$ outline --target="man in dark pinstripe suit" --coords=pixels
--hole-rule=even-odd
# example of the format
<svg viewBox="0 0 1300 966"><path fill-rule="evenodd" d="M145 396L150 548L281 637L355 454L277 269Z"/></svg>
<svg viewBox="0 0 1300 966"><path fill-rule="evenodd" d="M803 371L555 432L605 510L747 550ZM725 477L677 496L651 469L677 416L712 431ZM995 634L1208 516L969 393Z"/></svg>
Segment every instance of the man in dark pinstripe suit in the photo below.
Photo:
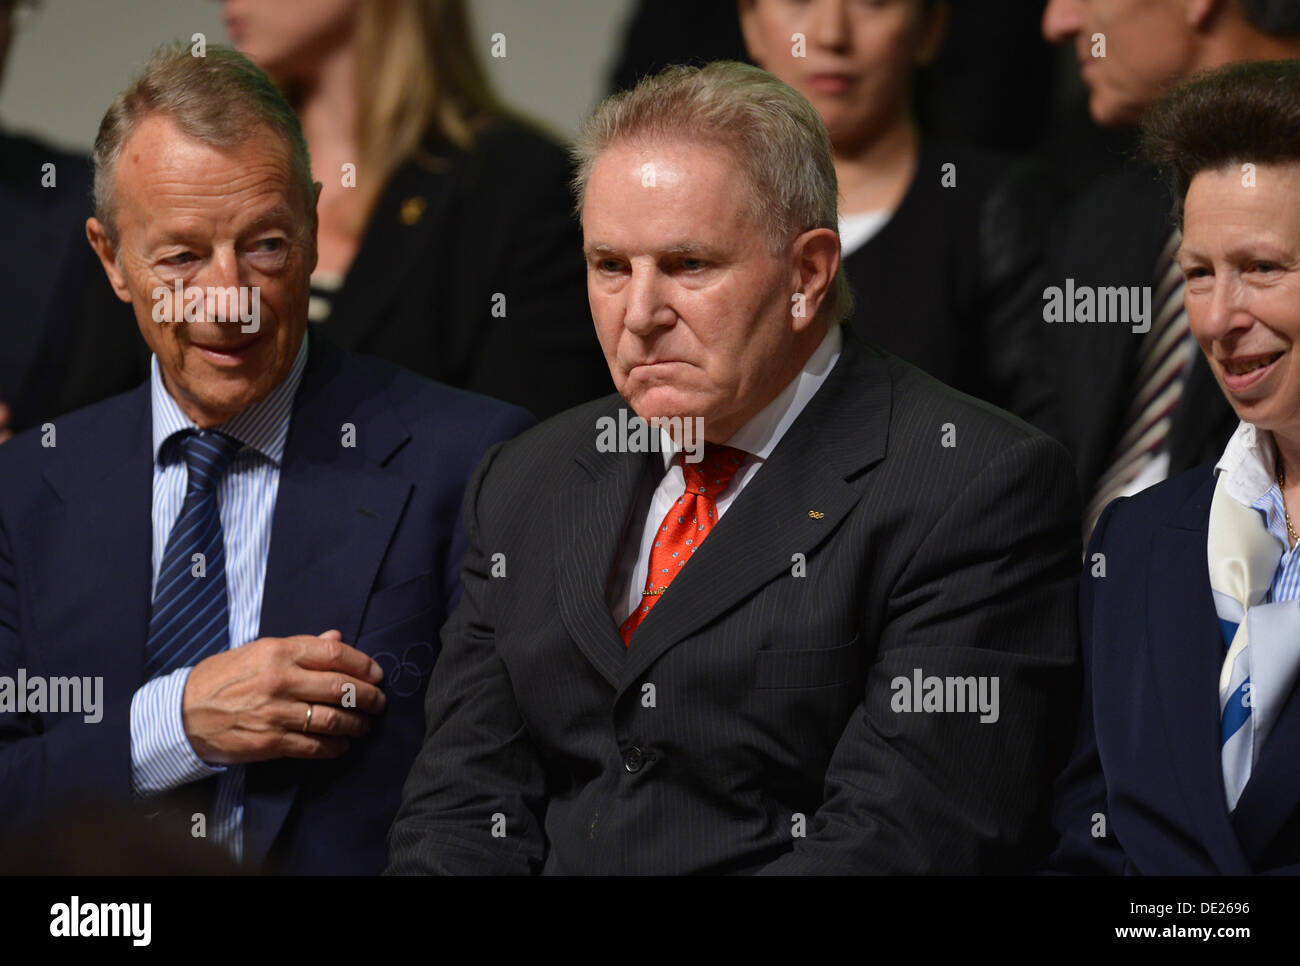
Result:
<svg viewBox="0 0 1300 966"><path fill-rule="evenodd" d="M489 453L467 491L464 599L447 625L426 701L428 732L389 837L391 873L998 872L1022 869L1041 855L1046 793L1077 705L1077 496L1066 451L1022 422L944 386L840 326L850 303L839 270L835 179L826 132L809 103L755 67L672 68L602 105L583 132L577 183L593 316L619 394L569 411Z"/></svg>

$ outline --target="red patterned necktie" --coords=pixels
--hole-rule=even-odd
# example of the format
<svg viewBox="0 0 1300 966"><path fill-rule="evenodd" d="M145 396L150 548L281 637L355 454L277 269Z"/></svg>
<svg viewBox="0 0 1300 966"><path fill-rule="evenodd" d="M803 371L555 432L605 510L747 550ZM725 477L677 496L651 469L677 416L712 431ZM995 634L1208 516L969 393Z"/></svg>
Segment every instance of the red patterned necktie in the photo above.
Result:
<svg viewBox="0 0 1300 966"><path fill-rule="evenodd" d="M706 443L702 460L698 463L685 463L683 453L678 454L686 485L684 493L669 510L660 525L650 552L649 569L640 604L623 623L620 630L625 645L629 645L632 634L649 613L679 571L711 531L718 519L715 498L727 487L747 455L743 450Z"/></svg>

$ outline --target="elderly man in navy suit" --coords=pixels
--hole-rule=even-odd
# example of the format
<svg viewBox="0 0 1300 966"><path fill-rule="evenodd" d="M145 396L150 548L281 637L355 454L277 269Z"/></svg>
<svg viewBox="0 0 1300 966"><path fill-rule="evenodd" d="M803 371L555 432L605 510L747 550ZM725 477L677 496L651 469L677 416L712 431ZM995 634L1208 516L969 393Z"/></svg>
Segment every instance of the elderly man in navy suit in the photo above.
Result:
<svg viewBox="0 0 1300 966"><path fill-rule="evenodd" d="M299 872L378 873L385 863L384 837L423 733L422 691L437 654L437 630L460 594L457 572L465 538L456 520L466 480L488 448L532 422L521 410L432 383L390 365L351 357L307 330L308 278L316 263L316 192L300 125L281 95L257 68L236 52L211 46L200 58L181 47L162 50L108 110L95 143L96 214L86 232L119 298L130 303L154 359L148 384L17 438L0 451L0 828L6 837L87 805L139 802L154 819L161 849L177 837L206 837L250 867Z"/></svg>

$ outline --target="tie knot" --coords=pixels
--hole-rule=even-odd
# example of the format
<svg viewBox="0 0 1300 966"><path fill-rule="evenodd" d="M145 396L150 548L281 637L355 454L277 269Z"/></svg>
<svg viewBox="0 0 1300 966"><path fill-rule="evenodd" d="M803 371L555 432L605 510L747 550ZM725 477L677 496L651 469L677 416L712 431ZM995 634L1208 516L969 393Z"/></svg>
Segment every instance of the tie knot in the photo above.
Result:
<svg viewBox="0 0 1300 966"><path fill-rule="evenodd" d="M242 447L242 442L215 431L202 430L185 436L181 443L188 471L188 491L213 491L233 457Z"/></svg>
<svg viewBox="0 0 1300 966"><path fill-rule="evenodd" d="M700 495L713 499L726 488L744 461L746 453L736 448L715 444L705 444L703 457L699 463L686 463L684 450L680 455L686 486L686 493Z"/></svg>

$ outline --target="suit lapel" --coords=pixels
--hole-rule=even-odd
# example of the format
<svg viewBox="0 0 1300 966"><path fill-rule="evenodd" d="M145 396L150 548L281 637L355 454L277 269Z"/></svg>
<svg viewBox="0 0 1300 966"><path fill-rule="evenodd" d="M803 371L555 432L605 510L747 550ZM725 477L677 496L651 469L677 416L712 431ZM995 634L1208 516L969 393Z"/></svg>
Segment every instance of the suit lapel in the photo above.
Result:
<svg viewBox="0 0 1300 966"><path fill-rule="evenodd" d="M620 678L620 691L635 683L647 668L665 652L711 622L777 575L789 572L793 552L810 553L831 536L861 496L847 480L878 462L885 455L892 395L889 371L883 357L862 343L847 328L840 359L819 390L770 455L637 630Z"/></svg>
<svg viewBox="0 0 1300 966"><path fill-rule="evenodd" d="M634 532L639 521L628 520L653 461L661 459L660 453L603 455L596 453L594 447L580 450L575 459L589 479L567 490L558 501L560 519L575 521L565 545L556 549L558 556L569 563L556 568L557 606L568 631L592 665L612 686L617 687L622 666L626 661L626 650L610 612L605 590L625 538L628 527ZM627 405L619 398L606 414L616 418L618 409Z"/></svg>
<svg viewBox="0 0 1300 966"><path fill-rule="evenodd" d="M1220 758L1218 680L1225 649L1210 588L1206 553L1210 499L1215 485L1213 475L1183 504L1173 522L1157 531L1153 539L1147 609L1148 631L1146 638L1157 699L1167 726L1168 750L1185 804L1201 831L1202 842L1221 874L1247 874L1251 870L1235 835L1227 811Z"/></svg>
<svg viewBox="0 0 1300 966"><path fill-rule="evenodd" d="M84 664L87 654L93 666L111 665L105 681L110 689L129 696L143 681L143 661L151 604L152 567L152 445L148 383L118 403L125 411L107 414L92 424L87 420L56 423L55 447L50 451L44 477L59 499L40 525L41 546L31 558L44 563L35 583L35 618L40 636L53 648L69 647L69 652L52 658L74 657ZM117 647L95 647L93 639L109 627ZM66 645L68 632L76 638Z"/></svg>
<svg viewBox="0 0 1300 966"><path fill-rule="evenodd" d="M347 643L354 643L365 604L411 491L411 482L381 469L385 462L410 436L391 412L375 408L376 387L335 348L313 333L307 366L297 395L280 474L263 595L259 634L278 637L319 633L337 626ZM249 766L246 777L244 834L245 862L261 864L282 824L309 763L289 758ZM354 424L356 448L342 446L343 426Z"/></svg>

